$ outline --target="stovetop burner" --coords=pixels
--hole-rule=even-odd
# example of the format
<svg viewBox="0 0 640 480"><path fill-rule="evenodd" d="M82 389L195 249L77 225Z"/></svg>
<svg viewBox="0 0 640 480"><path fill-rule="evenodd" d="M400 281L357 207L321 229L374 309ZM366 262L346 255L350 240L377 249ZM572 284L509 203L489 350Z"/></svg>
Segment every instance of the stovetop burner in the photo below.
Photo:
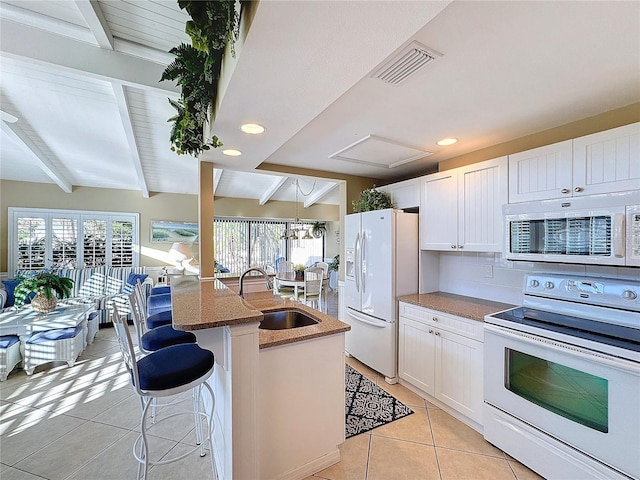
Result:
<svg viewBox="0 0 640 480"><path fill-rule="evenodd" d="M538 310L528 307L520 307L493 314L489 317L501 319L506 321L539 329L558 333L574 337L617 347L636 352L640 352L640 329L633 328L609 323L600 322L583 318Z"/></svg>

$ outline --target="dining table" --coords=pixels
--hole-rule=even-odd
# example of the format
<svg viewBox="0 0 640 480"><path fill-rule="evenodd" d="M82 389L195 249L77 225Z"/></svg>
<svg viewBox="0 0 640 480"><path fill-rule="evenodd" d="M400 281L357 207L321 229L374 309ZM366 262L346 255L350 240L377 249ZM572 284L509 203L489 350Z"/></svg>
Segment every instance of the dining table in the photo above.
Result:
<svg viewBox="0 0 640 480"><path fill-rule="evenodd" d="M304 279L304 274L300 275L296 274L296 272L280 272L275 277L278 287L282 286L293 287L294 289L294 297L298 298L298 291L304 289L305 284ZM328 284L329 277L324 277L323 280L322 285L323 291Z"/></svg>
<svg viewBox="0 0 640 480"><path fill-rule="evenodd" d="M278 287L278 288L282 286L294 288L294 297L298 298L298 290L304 288L304 275L297 275L296 272L280 272L275 277Z"/></svg>

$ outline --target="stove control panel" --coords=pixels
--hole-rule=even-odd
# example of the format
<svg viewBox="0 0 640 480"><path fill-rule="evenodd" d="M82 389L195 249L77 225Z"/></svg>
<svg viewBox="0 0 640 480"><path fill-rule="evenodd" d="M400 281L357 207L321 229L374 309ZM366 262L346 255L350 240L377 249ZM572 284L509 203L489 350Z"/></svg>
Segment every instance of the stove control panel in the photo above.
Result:
<svg viewBox="0 0 640 480"><path fill-rule="evenodd" d="M555 274L542 274L528 274L525 279L524 295L526 303L527 297L541 299L553 299L606 307L620 308L640 312L640 281L597 277L589 277Z"/></svg>

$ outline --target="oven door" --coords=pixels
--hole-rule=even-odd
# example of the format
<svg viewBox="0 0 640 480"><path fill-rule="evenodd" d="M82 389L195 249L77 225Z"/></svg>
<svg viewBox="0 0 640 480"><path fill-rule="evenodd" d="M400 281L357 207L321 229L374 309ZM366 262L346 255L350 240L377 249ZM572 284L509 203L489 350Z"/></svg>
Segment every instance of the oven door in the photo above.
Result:
<svg viewBox="0 0 640 480"><path fill-rule="evenodd" d="M485 323L485 364L484 389L486 402L600 461L634 478L640 478L640 407L640 364L521 332Z"/></svg>

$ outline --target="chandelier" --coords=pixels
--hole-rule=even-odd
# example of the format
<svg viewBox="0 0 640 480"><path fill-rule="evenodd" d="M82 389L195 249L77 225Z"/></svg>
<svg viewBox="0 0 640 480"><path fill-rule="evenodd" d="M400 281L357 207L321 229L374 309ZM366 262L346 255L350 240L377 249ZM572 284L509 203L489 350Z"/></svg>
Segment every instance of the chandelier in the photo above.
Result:
<svg viewBox="0 0 640 480"><path fill-rule="evenodd" d="M299 181L297 178L294 183L295 187L295 221L290 224L290 228L285 230L281 236L280 239L296 240L301 239L305 240L314 238L309 231L309 227L305 228L304 223L301 222L299 216L299 211L298 192L304 196L310 195L314 190L316 182L314 181L312 187L308 193L303 192L299 185ZM304 235L301 234L304 230Z"/></svg>

